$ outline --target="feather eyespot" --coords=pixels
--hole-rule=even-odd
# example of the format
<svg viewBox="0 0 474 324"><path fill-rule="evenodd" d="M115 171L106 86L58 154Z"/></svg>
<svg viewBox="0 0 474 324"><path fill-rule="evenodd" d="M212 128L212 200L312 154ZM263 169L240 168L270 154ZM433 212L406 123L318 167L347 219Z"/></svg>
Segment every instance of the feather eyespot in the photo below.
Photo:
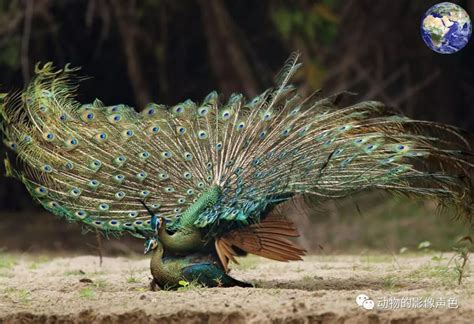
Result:
<svg viewBox="0 0 474 324"><path fill-rule="evenodd" d="M109 205L105 203L101 203L100 205L99 203L98 209L101 211L108 211L109 209Z"/></svg>
<svg viewBox="0 0 474 324"><path fill-rule="evenodd" d="M100 182L99 181L94 179L95 180L90 180L88 184L90 188L94 190L98 188L100 184Z"/></svg>
<svg viewBox="0 0 474 324"><path fill-rule="evenodd" d="M102 162L98 160L94 160L90 163L90 167L94 170L97 170L101 167L102 163Z"/></svg>
<svg viewBox="0 0 474 324"><path fill-rule="evenodd" d="M139 181L143 181L147 176L147 173L144 171L140 171L142 172L137 173L136 177Z"/></svg>
<svg viewBox="0 0 474 324"><path fill-rule="evenodd" d="M169 151L165 151L161 153L162 157L166 158L170 158L172 155L173 154Z"/></svg>
<svg viewBox="0 0 474 324"><path fill-rule="evenodd" d="M55 201L51 201L47 203L47 206L50 208L58 208L60 206L59 203L58 203Z"/></svg>
<svg viewBox="0 0 474 324"><path fill-rule="evenodd" d="M124 138L126 139L130 138L134 135L134 131L129 129L127 130L125 130L121 133Z"/></svg>
<svg viewBox="0 0 474 324"><path fill-rule="evenodd" d="M149 196L150 192L147 190L143 190L139 192L140 196L145 198L145 197Z"/></svg>
<svg viewBox="0 0 474 324"><path fill-rule="evenodd" d="M120 184L121 183L123 182L125 178L124 175L120 174L116 175L113 178L116 182Z"/></svg>
<svg viewBox="0 0 474 324"><path fill-rule="evenodd" d="M166 173L159 173L159 178L162 180L168 179L168 174Z"/></svg>
<svg viewBox="0 0 474 324"><path fill-rule="evenodd" d="M208 108L204 108L206 107L202 108L198 110L198 114L201 116L203 116L207 115L208 111Z"/></svg>
<svg viewBox="0 0 474 324"><path fill-rule="evenodd" d="M70 192L71 196L76 197L80 196L81 192L81 190L77 188L74 188L70 190Z"/></svg>
<svg viewBox="0 0 474 324"><path fill-rule="evenodd" d="M125 196L126 195L125 192L121 191L120 191L116 193L115 196L117 199L123 199Z"/></svg>
<svg viewBox="0 0 474 324"><path fill-rule="evenodd" d="M198 138L201 139L207 139L208 135L206 131L201 130L201 131L198 132Z"/></svg>
<svg viewBox="0 0 474 324"><path fill-rule="evenodd" d="M144 159L148 159L146 158L150 157L150 153L148 151L144 151L144 152L139 153L139 158Z"/></svg>
<svg viewBox="0 0 474 324"><path fill-rule="evenodd" d="M82 219L86 217L87 215L87 213L86 212L82 210L79 210L75 212L75 214L78 218Z"/></svg>
<svg viewBox="0 0 474 324"><path fill-rule="evenodd" d="M73 163L69 161L65 163L64 167L69 170L72 170L74 167Z"/></svg>
<svg viewBox="0 0 474 324"><path fill-rule="evenodd" d="M48 192L47 188L46 188L42 186L35 188L35 192L40 196L43 197L47 195L48 193Z"/></svg>
<svg viewBox="0 0 474 324"><path fill-rule="evenodd" d="M156 126L153 126L149 128L149 132L153 134L157 134L160 130L160 127L155 125Z"/></svg>
<svg viewBox="0 0 474 324"><path fill-rule="evenodd" d="M231 115L230 112L226 111L225 110L222 114L222 118L225 120L229 119Z"/></svg>
<svg viewBox="0 0 474 324"><path fill-rule="evenodd" d="M56 136L52 133L46 133L44 137L47 141L53 141L55 137Z"/></svg>
<svg viewBox="0 0 474 324"><path fill-rule="evenodd" d="M47 173L51 173L53 170L52 166L51 166L48 164L47 164L43 166L43 171Z"/></svg>

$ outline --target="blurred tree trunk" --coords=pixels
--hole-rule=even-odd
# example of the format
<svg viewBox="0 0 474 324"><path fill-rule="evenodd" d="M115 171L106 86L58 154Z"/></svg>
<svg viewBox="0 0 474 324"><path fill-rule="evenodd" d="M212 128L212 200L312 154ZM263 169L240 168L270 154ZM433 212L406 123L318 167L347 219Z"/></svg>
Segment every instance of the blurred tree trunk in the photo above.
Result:
<svg viewBox="0 0 474 324"><path fill-rule="evenodd" d="M240 43L236 36L235 31L237 27L233 22L222 1L216 0L199 0L205 32L206 33L210 64L218 81L220 90L225 96L237 91L243 91L246 95L251 97L256 95L258 91L258 86Z"/></svg>
<svg viewBox="0 0 474 324"><path fill-rule="evenodd" d="M135 42L137 37L136 32L137 30L135 12L135 6L133 1L128 1L112 0L112 5L116 16L116 20L121 38L126 60L127 68L130 79L135 95L138 107L136 108L139 110L143 109L147 103L151 102L150 95L147 85L148 84L143 75L142 70L143 72L142 66Z"/></svg>

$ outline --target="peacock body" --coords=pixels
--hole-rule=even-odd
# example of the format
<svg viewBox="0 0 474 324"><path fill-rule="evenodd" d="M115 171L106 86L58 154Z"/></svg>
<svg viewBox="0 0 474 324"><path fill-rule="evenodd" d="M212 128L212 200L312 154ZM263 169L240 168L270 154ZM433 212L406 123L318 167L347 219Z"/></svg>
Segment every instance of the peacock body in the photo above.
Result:
<svg viewBox="0 0 474 324"><path fill-rule="evenodd" d="M429 122L413 120L391 111L379 102L367 101L342 108L336 107L340 95L322 99L316 94L307 98L301 97L289 82L299 66L298 55L293 54L275 80L275 86L249 101L241 94L232 94L226 103L221 103L216 92L211 92L199 105L189 100L171 107L151 103L140 113L125 105L105 106L100 100L84 105L73 99L78 85L75 69L55 70L50 63L36 69L36 77L24 91L7 95L0 109L1 125L5 144L16 152L19 162L14 170L6 159L7 172L22 181L34 199L51 212L68 220L82 223L85 227L100 230L107 236L127 233L142 238L156 237L166 253L181 258L194 253L216 253L224 271L237 253L248 252L283 261L300 259L305 251L286 238L299 235L292 223L272 212L275 206L299 194L310 194L322 201L347 196L363 190L378 189L437 200L441 207L453 207L457 214L469 218L473 211L472 152L469 144L455 127Z"/></svg>

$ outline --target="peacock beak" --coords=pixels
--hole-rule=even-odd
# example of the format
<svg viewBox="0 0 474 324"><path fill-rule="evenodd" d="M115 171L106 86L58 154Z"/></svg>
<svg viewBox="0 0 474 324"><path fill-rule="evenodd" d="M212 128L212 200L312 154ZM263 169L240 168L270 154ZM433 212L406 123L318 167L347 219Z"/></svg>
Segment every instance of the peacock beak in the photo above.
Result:
<svg viewBox="0 0 474 324"><path fill-rule="evenodd" d="M153 249L153 242L151 241L147 241L145 244L144 254L146 255L147 254Z"/></svg>

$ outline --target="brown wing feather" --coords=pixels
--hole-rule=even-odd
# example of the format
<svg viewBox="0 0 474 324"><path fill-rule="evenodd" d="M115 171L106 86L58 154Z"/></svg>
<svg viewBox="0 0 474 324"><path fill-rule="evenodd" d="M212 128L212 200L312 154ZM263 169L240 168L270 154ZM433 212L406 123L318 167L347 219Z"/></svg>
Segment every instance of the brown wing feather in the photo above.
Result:
<svg viewBox="0 0 474 324"><path fill-rule="evenodd" d="M235 257L237 253L232 247L236 247L246 252L267 258L284 262L292 260L302 260L302 257L307 251L285 237L298 237L299 233L292 223L292 222L281 216L271 214L260 223L252 225L248 227L230 232L223 236L215 240L216 251L225 270L228 271L228 263L231 261L238 263Z"/></svg>

